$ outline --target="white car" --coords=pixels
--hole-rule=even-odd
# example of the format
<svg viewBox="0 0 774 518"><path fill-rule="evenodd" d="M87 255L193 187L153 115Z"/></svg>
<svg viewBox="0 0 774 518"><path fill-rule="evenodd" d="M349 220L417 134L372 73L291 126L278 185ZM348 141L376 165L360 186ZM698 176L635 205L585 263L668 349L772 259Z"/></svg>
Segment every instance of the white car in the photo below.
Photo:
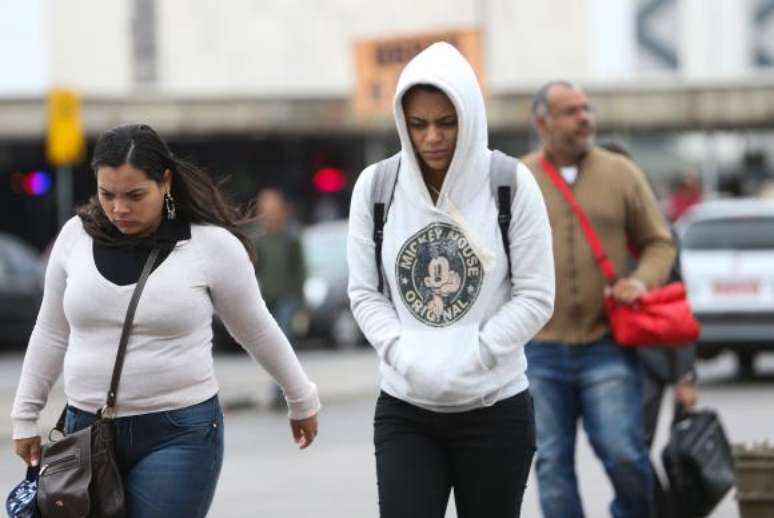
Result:
<svg viewBox="0 0 774 518"><path fill-rule="evenodd" d="M774 350L774 200L754 199L723 199L705 202L693 207L675 224L680 240L680 266L690 303L702 327L698 348L699 357L710 357L724 350L733 350L738 357L740 374L747 376L754 374L754 356L760 350Z"/></svg>
<svg viewBox="0 0 774 518"><path fill-rule="evenodd" d="M321 340L324 345L336 349L346 349L368 344L351 312L347 291L348 274L347 253L347 237L348 225L347 220L333 220L309 225L300 233L307 273L304 289L306 305L309 310L309 320L304 338L309 342Z"/></svg>

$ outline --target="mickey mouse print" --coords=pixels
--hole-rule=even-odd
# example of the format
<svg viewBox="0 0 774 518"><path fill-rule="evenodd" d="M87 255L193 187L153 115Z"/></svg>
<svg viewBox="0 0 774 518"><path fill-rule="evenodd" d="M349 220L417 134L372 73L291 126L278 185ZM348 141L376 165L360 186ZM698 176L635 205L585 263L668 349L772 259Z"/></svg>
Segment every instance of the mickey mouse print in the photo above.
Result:
<svg viewBox="0 0 774 518"><path fill-rule="evenodd" d="M396 278L401 299L412 315L423 323L435 327L445 327L461 319L475 302L483 282L484 272L479 259L461 230L449 224L436 222L427 226L409 238L400 249L396 266Z"/></svg>

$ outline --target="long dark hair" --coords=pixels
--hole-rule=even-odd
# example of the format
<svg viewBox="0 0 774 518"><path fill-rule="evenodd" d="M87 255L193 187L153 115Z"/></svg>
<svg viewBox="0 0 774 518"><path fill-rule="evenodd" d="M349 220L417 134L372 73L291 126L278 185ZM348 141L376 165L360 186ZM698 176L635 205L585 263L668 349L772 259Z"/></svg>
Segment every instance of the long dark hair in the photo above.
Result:
<svg viewBox="0 0 774 518"><path fill-rule="evenodd" d="M91 166L95 174L100 166L118 167L128 164L144 172L148 178L162 185L164 172L168 169L172 171L171 192L175 202L177 216L187 222L211 224L223 227L239 239L253 260L254 252L252 243L238 227L242 222L242 215L238 209L227 201L219 187L207 173L193 164L174 155L164 141L150 126L143 124L130 124L115 127L103 133L98 139L95 145ZM108 219L101 207L96 194L86 204L79 208L78 213L88 234L100 242L120 246L127 239L120 234Z"/></svg>

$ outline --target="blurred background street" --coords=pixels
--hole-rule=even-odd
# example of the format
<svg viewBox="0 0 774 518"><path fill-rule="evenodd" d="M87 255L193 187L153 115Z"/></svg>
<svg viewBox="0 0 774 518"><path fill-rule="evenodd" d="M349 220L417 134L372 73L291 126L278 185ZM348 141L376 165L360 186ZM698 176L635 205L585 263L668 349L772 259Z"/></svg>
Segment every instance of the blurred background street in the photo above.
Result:
<svg viewBox="0 0 774 518"><path fill-rule="evenodd" d="M472 63L486 94L490 146L519 157L539 145L530 125L530 98L546 80L562 78L577 82L589 95L598 125L598 141L623 143L649 179L663 211L679 238L682 273L694 311L704 327L699 344L700 405L718 410L732 442L774 440L774 0L470 0L291 2L244 0L217 3L198 0L25 0L0 0L0 442L0 490L11 487L22 475L21 463L13 456L8 418L23 354L39 306L48 251L62 223L96 191L89 160L97 135L115 125L134 122L150 123L169 143L175 153L205 167L249 216L259 191L276 188L286 198L287 231L299 237L306 270L300 301L287 329L324 401L319 440L309 452L295 452L283 414L270 411L273 385L233 342L217 318L214 324L217 370L227 414L227 456L212 516L376 516L376 493L370 423L377 383L376 360L350 313L346 292L346 239L349 198L362 168L399 150L389 105L398 72L415 54L436 40L451 41ZM611 490L585 440L579 441L578 468L588 517L606 516ZM534 479L526 492L524 517L539 515ZM51 424L63 401L60 387L52 396L43 421ZM711 516L737 517L732 493ZM667 398L656 444L664 444L670 411Z"/></svg>

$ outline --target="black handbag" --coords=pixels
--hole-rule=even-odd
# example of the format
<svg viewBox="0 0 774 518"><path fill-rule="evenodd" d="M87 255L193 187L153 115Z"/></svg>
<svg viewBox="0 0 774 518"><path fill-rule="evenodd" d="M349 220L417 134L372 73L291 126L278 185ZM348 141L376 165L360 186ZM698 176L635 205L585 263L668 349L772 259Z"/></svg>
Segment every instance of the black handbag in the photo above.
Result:
<svg viewBox="0 0 774 518"><path fill-rule="evenodd" d="M138 302L145 284L159 253L159 249L153 249L149 255L134 290L125 318L105 406L97 414L97 420L90 426L68 435L64 434L66 406L55 427L49 435L50 443L43 447L38 483L37 504L43 518L124 518L127 514L123 482L116 460L114 444L114 424L116 396L131 327Z"/></svg>
<svg viewBox="0 0 774 518"><path fill-rule="evenodd" d="M662 452L662 461L669 481L671 501L676 515L682 518L702 517L708 515L717 505L734 485L735 479L732 451L721 423L716 413L710 410L692 411L688 412L677 409L673 423L669 441Z"/></svg>

